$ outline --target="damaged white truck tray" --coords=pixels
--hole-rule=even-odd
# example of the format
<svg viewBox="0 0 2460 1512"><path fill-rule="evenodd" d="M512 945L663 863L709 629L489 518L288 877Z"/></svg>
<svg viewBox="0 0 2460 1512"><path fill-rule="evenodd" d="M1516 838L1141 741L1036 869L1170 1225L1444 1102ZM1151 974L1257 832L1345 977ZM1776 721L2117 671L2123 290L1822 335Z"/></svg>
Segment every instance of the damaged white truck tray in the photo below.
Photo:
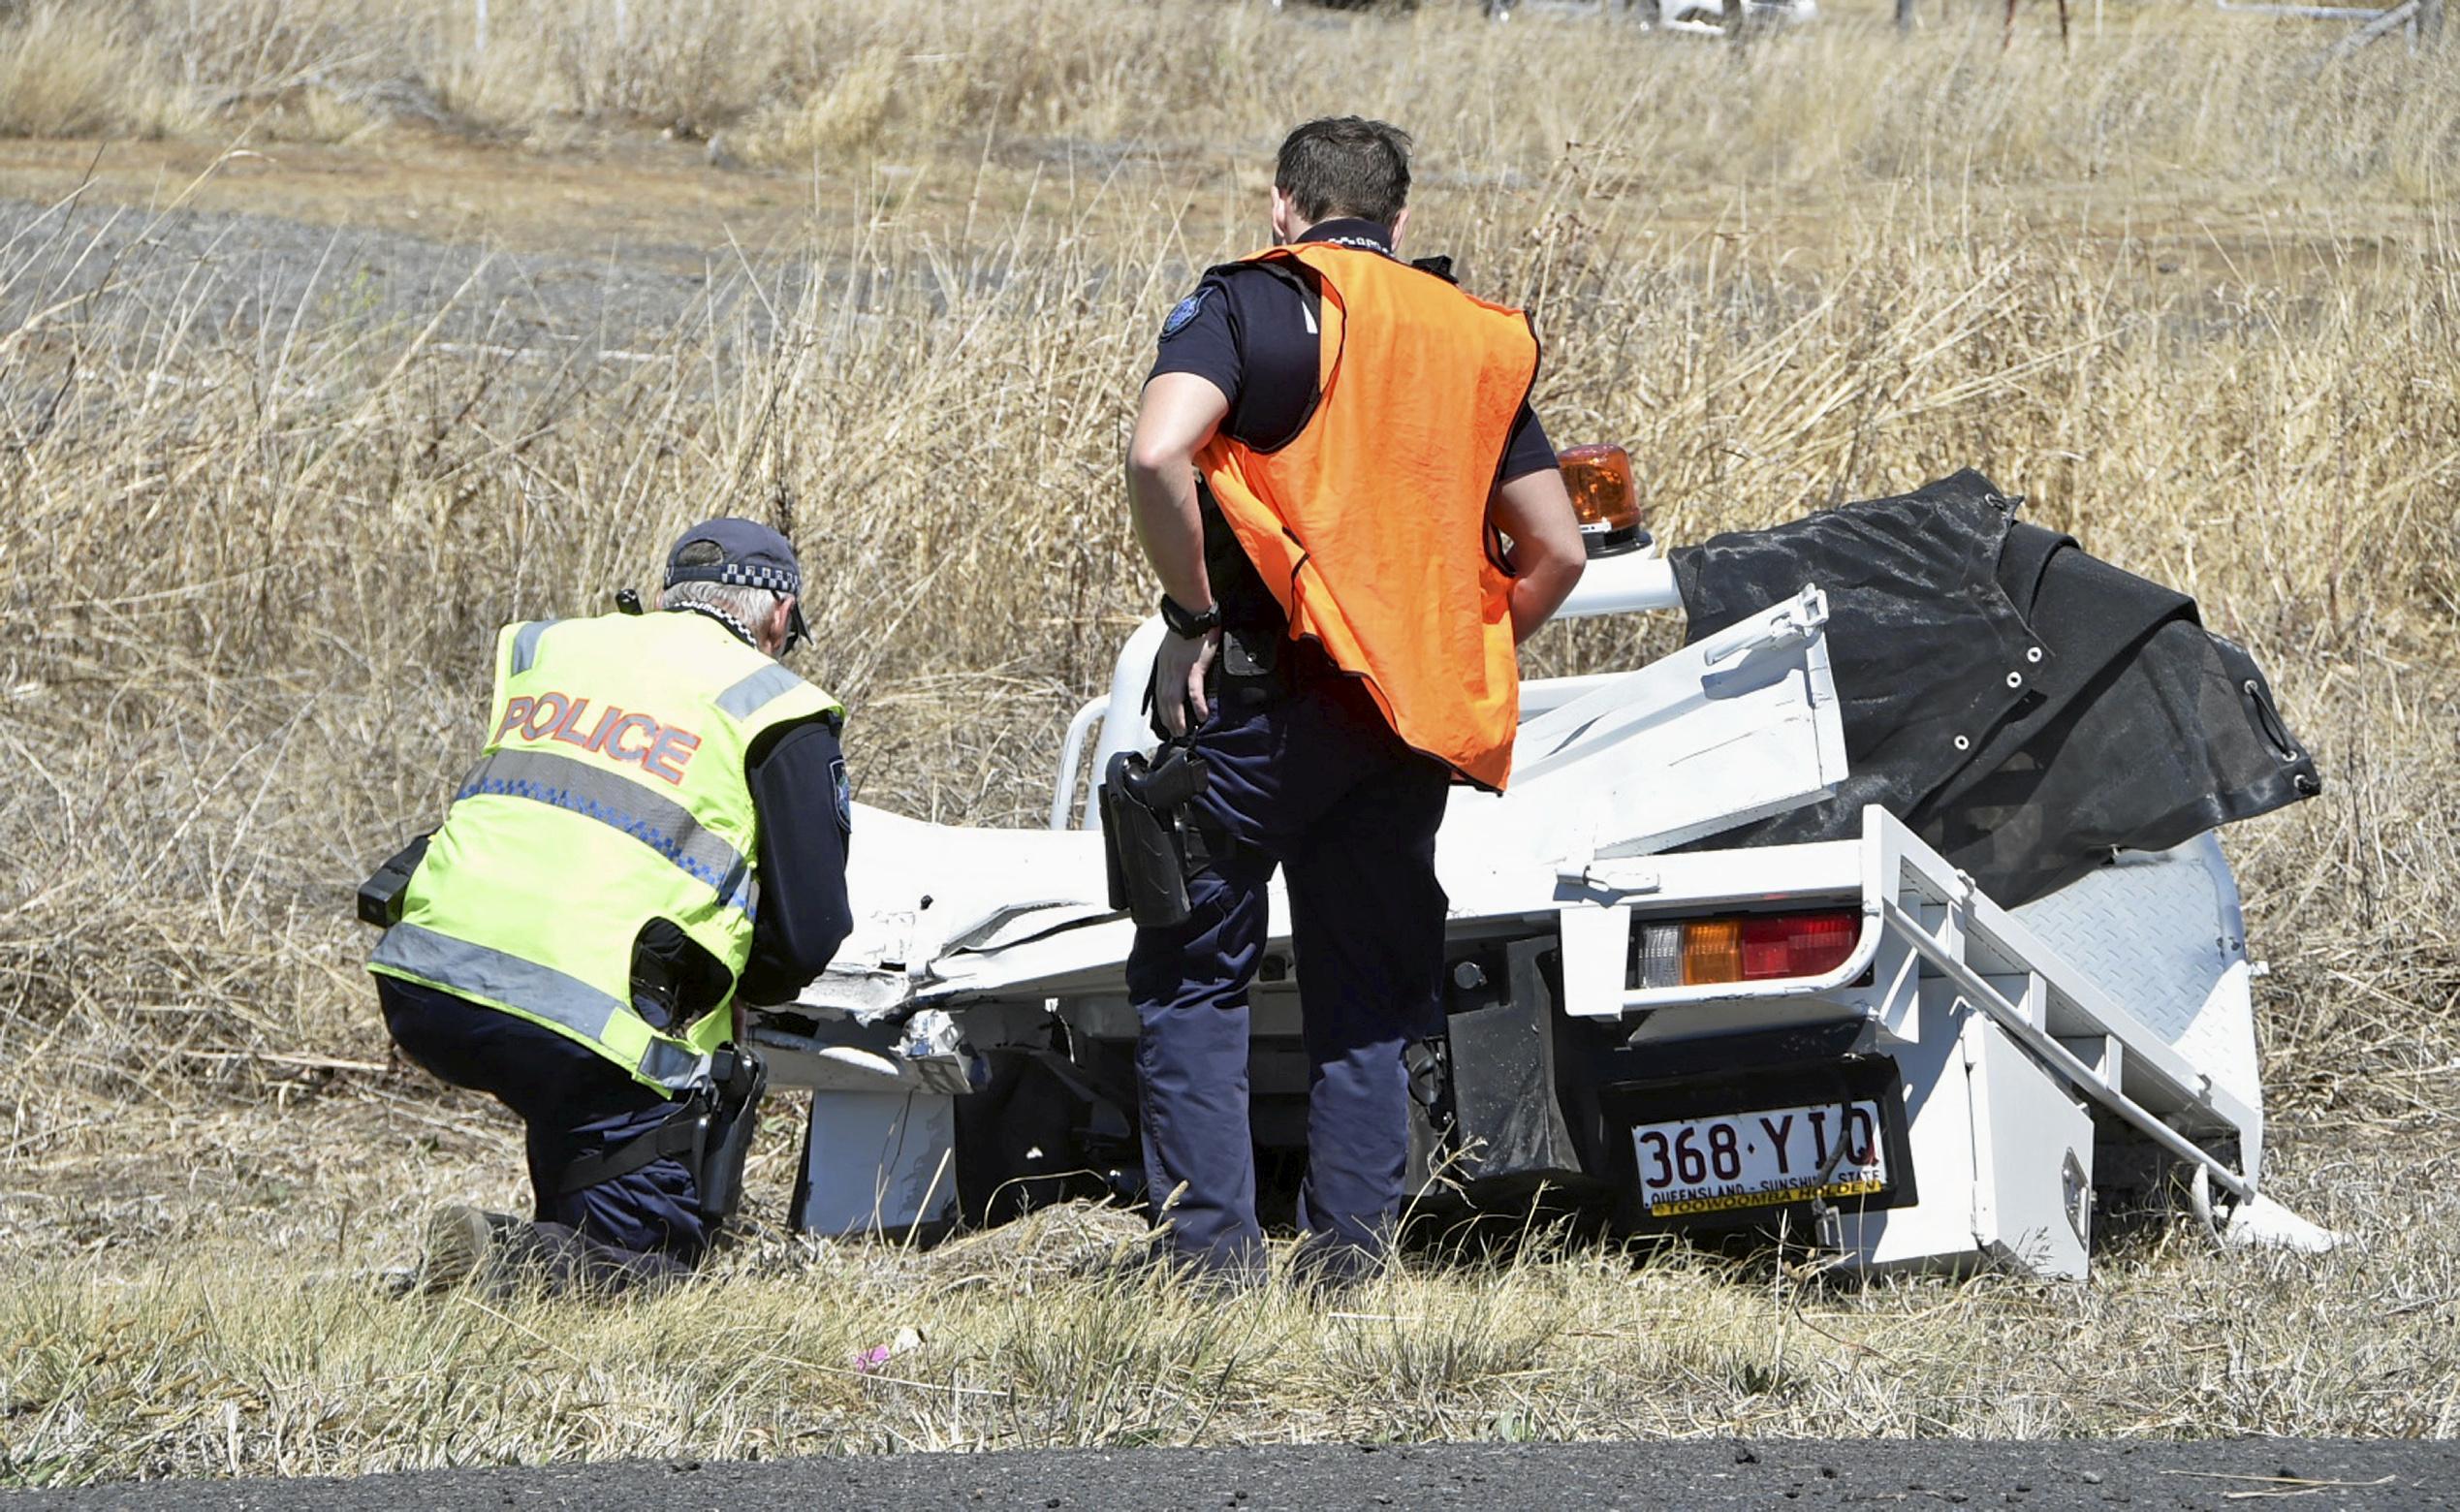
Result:
<svg viewBox="0 0 2460 1512"><path fill-rule="evenodd" d="M2230 871L2209 835L2164 854L2129 854L2024 910L2003 910L1883 809L1865 809L1860 836L1811 845L1714 848L1717 832L1832 793L1846 772L1819 592L1811 589L1634 672L1527 683L1514 783L1502 797L1457 789L1437 847L1448 897L1446 1038L1421 1048L1421 1193L1493 1204L1545 1188L1601 1205L1637 1229L1792 1222L1852 1267L2004 1265L2039 1276L2085 1274L2097 1189L2141 1188L2175 1171L2245 1211L2257 1186L2262 1141L2246 948ZM1132 1171L1134 1014L1122 977L1134 928L1109 905L1100 835L1078 822L1078 752L1131 749L1145 740L1138 704L1158 623L1130 638L1109 698L1089 704L1072 726L1046 832L930 825L859 806L849 886L859 922L835 964L791 1006L759 1013L754 1033L779 1084L815 1088L796 1221L821 1233L932 1231L992 1200L964 1183L1059 1181L1070 1171ZM1286 900L1276 886L1265 963L1251 995L1256 1139L1267 1148L1303 1148L1305 1079ZM1082 1106L1063 1142L957 1117L959 1102L1030 1063ZM1664 562L1635 555L1594 563L1567 614L1679 608Z"/></svg>

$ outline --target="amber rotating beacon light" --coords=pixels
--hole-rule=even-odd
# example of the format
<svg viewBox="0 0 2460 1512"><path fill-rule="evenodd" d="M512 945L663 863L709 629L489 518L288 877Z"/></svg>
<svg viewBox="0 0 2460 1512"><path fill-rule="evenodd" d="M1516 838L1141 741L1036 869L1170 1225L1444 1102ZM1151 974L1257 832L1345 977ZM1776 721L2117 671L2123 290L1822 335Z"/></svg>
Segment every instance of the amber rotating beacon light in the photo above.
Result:
<svg viewBox="0 0 2460 1512"><path fill-rule="evenodd" d="M1559 453L1559 462L1578 521L1587 555L1593 558L1615 555L1645 545L1648 538L1642 528L1630 457L1623 447L1611 443L1571 447Z"/></svg>

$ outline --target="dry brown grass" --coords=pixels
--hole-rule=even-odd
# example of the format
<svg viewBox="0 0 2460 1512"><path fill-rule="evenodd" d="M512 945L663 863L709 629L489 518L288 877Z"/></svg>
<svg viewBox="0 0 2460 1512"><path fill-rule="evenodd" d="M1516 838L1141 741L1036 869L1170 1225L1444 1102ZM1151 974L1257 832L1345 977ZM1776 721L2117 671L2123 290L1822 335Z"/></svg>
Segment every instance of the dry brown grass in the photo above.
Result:
<svg viewBox="0 0 2460 1512"><path fill-rule="evenodd" d="M107 133L151 136L197 123L188 97L162 72L162 62L145 44L138 18L125 12L48 0L0 9L0 135L71 138Z"/></svg>
<svg viewBox="0 0 2460 1512"><path fill-rule="evenodd" d="M1987 8L1937 13L1910 47L1848 5L1827 25L1745 53L1651 36L1621 20L1531 16L1530 25L1485 25L1467 0L1433 0L1406 17L1307 10L1281 16L1251 0L891 0L860 6L787 0L488 0L484 34L471 0L12 0L0 7L0 65L61 104L0 114L0 131L25 135L147 133L206 121L309 138L346 136L385 122L438 124L550 146L600 126L644 126L696 139L719 137L734 155L804 170L872 150L954 150L961 162L992 143L1088 142L1255 163L1289 120L1335 108L1408 118L1466 180L1538 182L1571 142L1600 151L1599 170L1646 188L1712 181L1768 190L1837 181L2055 179L2191 183L2212 174L2235 184L2360 180L2413 204L2435 194L2460 138L2440 91L2407 87L2415 67L2385 47L2318 75L2315 33L2161 4L2118 6L2107 27L2062 51L2045 16L2031 16L2009 49Z"/></svg>
<svg viewBox="0 0 2460 1512"><path fill-rule="evenodd" d="M782 174L710 173L719 194L813 186L809 236L714 268L744 299L607 342L446 340L455 308L394 313L336 266L292 318L250 305L238 245L186 254L90 205L0 231L0 1030L20 1063L0 1122L0 1477L23 1482L607 1455L1371 1436L1710 1433L2453 1433L2455 1089L2460 1091L2460 229L2449 213L2460 87L2448 66L2387 48L2317 76L2308 33L2126 11L2097 47L1943 28L1906 45L1844 25L1735 55L1528 16L1500 33L1440 9L1397 21L1139 4L943 6L725 5L733 26L697 33L694 4L636 0L625 48L519 0L495 0L488 64L472 56L465 5L244 0L151 5L110 130L140 129L146 89L224 132L361 133L371 172L437 120L534 146L642 123L719 133ZM1417 236L1490 295L1537 301L1550 347L1541 403L1558 440L1627 439L1661 533L1682 541L1978 464L2102 555L2185 587L2265 662L2331 783L2324 799L2229 836L2270 976L2260 997L2283 1196L2361 1241L2322 1261L2208 1253L2182 1232L2107 1254L2091 1288L1925 1281L1808 1289L1770 1267L1584 1250L1411 1271L1335 1312L1284 1291L1221 1305L1075 1270L1117 1222L1069 1214L932 1255L765 1240L711 1284L630 1317L536 1303L379 1305L349 1276L401 1254L426 1202L514 1195L510 1126L389 1063L346 889L434 803L475 738L489 632L503 619L593 607L686 519L724 506L787 524L815 574L812 673L846 696L862 797L955 822L1031 822L1064 710L1094 688L1146 596L1116 492L1122 425L1159 317L1205 261L1246 249L1270 142L1292 115L1336 103L1401 115L1425 142ZM1668 633L1585 625L1539 648L1549 668L1599 663ZM71 13L0 4L0 79L25 65L28 31ZM927 1343L867 1376L850 1359L908 1326ZM767 1216L785 1179L788 1106L762 1159ZM0 129L106 129L24 112L2 94Z"/></svg>

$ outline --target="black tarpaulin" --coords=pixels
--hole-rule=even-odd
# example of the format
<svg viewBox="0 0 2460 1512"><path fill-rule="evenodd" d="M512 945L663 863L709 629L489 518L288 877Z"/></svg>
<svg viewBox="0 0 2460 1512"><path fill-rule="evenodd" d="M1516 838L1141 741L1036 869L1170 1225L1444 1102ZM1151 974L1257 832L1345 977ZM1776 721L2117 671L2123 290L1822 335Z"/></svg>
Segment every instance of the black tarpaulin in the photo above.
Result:
<svg viewBox="0 0 2460 1512"><path fill-rule="evenodd" d="M1884 805L2004 905L2016 905L2061 888L2121 848L2164 849L2220 824L2267 812L2320 790L2312 759L2282 723L2263 676L2244 650L2203 628L2192 599L2090 557L2068 537L2014 520L2015 502L1969 469L1901 496L1857 502L1766 530L1729 533L1671 554L1694 642L1813 583L1829 596L1827 638L1851 773L1832 798L1697 842L1720 847L1830 839L1858 834L1862 806Z"/></svg>

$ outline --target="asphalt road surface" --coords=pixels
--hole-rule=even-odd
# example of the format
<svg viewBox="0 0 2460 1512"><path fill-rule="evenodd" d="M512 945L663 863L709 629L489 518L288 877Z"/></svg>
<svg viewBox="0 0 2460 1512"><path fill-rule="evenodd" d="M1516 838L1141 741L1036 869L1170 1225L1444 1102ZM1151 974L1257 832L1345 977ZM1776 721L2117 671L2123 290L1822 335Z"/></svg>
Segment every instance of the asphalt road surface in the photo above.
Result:
<svg viewBox="0 0 2460 1512"><path fill-rule="evenodd" d="M1977 1507L2238 1509L2290 1500L2301 1508L2460 1508L2460 1442L2242 1439L2207 1442L1788 1441L1511 1445L1331 1446L907 1455L749 1462L649 1461L541 1468L459 1469L345 1479L158 1482L0 1497L6 1507L315 1510L324 1512L423 1507L685 1509L760 1505L934 1507L1319 1509L1542 1507L1554 1512L1597 1508Z"/></svg>

